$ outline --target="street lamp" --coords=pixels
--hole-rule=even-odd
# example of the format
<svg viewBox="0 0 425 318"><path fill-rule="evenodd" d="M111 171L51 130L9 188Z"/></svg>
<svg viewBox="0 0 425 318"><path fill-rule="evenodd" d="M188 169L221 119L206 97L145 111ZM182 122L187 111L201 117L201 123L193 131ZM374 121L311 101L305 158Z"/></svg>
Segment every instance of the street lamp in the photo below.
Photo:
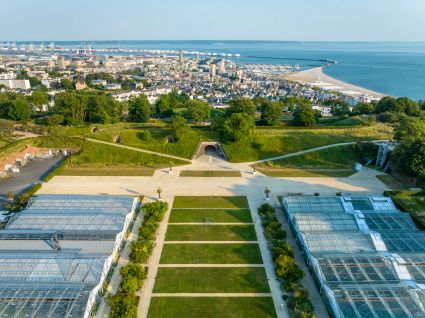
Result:
<svg viewBox="0 0 425 318"><path fill-rule="evenodd" d="M267 202L270 198L269 199L269 195L271 191L271 190L267 185L264 190L265 196L266 196L265 198Z"/></svg>
<svg viewBox="0 0 425 318"><path fill-rule="evenodd" d="M173 173L172 172L172 170L174 163L175 162L171 161L169 163L169 174Z"/></svg>
<svg viewBox="0 0 425 318"><path fill-rule="evenodd" d="M160 186L157 190L158 196L158 201L162 201L161 195L162 191L161 187Z"/></svg>

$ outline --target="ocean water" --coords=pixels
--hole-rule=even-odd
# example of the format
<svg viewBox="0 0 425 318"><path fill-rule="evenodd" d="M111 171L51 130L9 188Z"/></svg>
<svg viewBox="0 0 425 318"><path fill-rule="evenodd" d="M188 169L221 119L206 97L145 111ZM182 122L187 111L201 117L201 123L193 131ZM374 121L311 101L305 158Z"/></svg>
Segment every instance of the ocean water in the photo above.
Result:
<svg viewBox="0 0 425 318"><path fill-rule="evenodd" d="M90 44L95 48L149 49L162 50L176 50L197 51L213 53L240 54L239 58L231 57L236 63L258 63L298 65L302 68L309 68L324 65L324 60L330 60L338 62L325 69L325 73L338 79L385 94L395 96L407 96L414 99L425 99L425 43L397 43L375 42L281 42L259 41L91 41L83 44ZM67 47L78 47L82 42L55 42L56 45Z"/></svg>

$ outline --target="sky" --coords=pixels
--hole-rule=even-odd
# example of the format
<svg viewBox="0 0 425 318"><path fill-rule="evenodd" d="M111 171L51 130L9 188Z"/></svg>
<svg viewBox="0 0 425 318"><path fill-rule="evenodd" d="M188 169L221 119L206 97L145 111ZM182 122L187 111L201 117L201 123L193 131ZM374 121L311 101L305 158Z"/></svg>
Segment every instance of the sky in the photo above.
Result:
<svg viewBox="0 0 425 318"><path fill-rule="evenodd" d="M417 41L425 42L425 0L36 0L0 0L0 41L41 40L150 40L236 40L331 41Z"/></svg>

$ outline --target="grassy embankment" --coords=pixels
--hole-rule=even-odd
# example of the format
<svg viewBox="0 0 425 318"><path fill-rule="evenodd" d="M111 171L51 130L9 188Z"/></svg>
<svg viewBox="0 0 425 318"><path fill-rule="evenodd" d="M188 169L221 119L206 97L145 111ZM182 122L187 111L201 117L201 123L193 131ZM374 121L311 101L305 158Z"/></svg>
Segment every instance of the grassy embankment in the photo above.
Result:
<svg viewBox="0 0 425 318"><path fill-rule="evenodd" d="M390 191L386 193L391 196L397 206L403 210L409 213L420 226L425 230L425 190L419 191L403 190L405 191Z"/></svg>
<svg viewBox="0 0 425 318"><path fill-rule="evenodd" d="M310 129L292 127L272 128L256 128L253 137L248 141L236 143L222 142L226 154L231 162L242 162L253 161L336 143L355 141L363 141L392 138L392 128L381 123L366 127L321 127ZM219 140L219 133L205 129L192 128L187 136L175 143L167 143L167 138L170 134L169 129L163 124L121 124L111 125L98 125L99 132L93 133L89 127L77 128L73 127L65 128L62 133L68 135L79 135L91 138L112 142L114 137L120 135L122 144L158 152L189 158L194 155L200 142L204 141ZM145 140L145 131L149 131L151 137Z"/></svg>
<svg viewBox="0 0 425 318"><path fill-rule="evenodd" d="M80 138L66 137L51 136L47 137L41 137L33 140L34 144L41 147L64 148L69 148L78 149L79 152L70 156L59 168L52 172L52 175L76 175L93 176L112 175L116 176L127 175L134 175L139 176L152 175L156 169L168 166L170 159L165 157L158 156L112 146L90 142ZM174 164L184 164L184 161L174 160Z"/></svg>
<svg viewBox="0 0 425 318"><path fill-rule="evenodd" d="M346 145L312 152L287 158L254 165L257 170L269 176L280 177L347 177L355 173L354 164L357 162L364 162L365 157L371 159L375 157L377 153L360 153L353 149L353 145Z"/></svg>

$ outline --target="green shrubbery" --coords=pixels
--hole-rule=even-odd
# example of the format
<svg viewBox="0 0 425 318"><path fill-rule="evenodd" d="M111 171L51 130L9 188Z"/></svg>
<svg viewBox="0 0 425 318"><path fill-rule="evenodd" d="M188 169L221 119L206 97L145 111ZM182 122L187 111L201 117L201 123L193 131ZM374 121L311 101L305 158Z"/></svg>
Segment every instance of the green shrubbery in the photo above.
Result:
<svg viewBox="0 0 425 318"><path fill-rule="evenodd" d="M136 264L129 263L127 266L121 268L120 271L121 277L122 279L119 287L121 291L126 293L135 292L139 290L143 285L144 281L147 276L147 271L143 266Z"/></svg>
<svg viewBox="0 0 425 318"><path fill-rule="evenodd" d="M110 307L111 307L110 318L137 318L137 309L139 301L139 297L133 294L117 294L115 295L110 295L107 297L107 301Z"/></svg>
<svg viewBox="0 0 425 318"><path fill-rule="evenodd" d="M296 264L292 249L289 243L285 240L286 236L286 232L284 231L275 214L275 209L268 204L264 204L257 210L262 220L262 224L264 228L264 234L268 242L269 247L272 252L273 260L275 264L275 269L277 277L281 280L282 286L289 295L287 298L288 307L292 310L291 317L307 318L311 318L315 317L313 313L313 306L308 297L308 291L301 285L300 281L304 275L303 271Z"/></svg>
<svg viewBox="0 0 425 318"><path fill-rule="evenodd" d="M107 301L111 308L111 312L110 317L115 318L136 318L139 299L134 293L138 291L142 286L147 276L147 270L142 264L147 262L152 252L154 246L156 233L159 226L159 222L163 219L164 215L168 208L167 202L154 202L143 205L142 209L144 214L144 220L139 230L137 241L133 241L130 245L129 264L120 269L121 278L121 282L119 286L119 294L108 296Z"/></svg>

